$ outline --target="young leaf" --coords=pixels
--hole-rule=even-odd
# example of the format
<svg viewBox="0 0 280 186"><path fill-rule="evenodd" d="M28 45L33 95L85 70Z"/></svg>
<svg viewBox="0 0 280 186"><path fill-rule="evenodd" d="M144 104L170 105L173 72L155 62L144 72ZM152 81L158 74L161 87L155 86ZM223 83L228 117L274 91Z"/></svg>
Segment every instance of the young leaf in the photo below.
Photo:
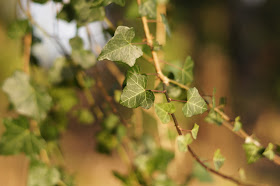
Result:
<svg viewBox="0 0 280 186"><path fill-rule="evenodd" d="M191 133L194 139L197 139L197 135L199 130L199 124L198 126L195 122L193 129L192 128Z"/></svg>
<svg viewBox="0 0 280 186"><path fill-rule="evenodd" d="M59 172L56 168L50 167L43 163L38 161L34 161L36 162L31 162L29 169L28 178L28 182L27 186L50 186L57 185L61 178L61 176Z"/></svg>
<svg viewBox="0 0 280 186"><path fill-rule="evenodd" d="M165 26L165 29L168 36L171 37L171 30L169 24L165 15L163 14L161 14L162 21Z"/></svg>
<svg viewBox="0 0 280 186"><path fill-rule="evenodd" d="M248 164L256 162L256 161L262 157L262 154L264 150L262 147L255 145L257 144L251 143L246 143L242 145L244 146L243 147L245 151L247 159Z"/></svg>
<svg viewBox="0 0 280 186"><path fill-rule="evenodd" d="M157 103L159 104L155 104L155 111L157 115L161 121L163 124L164 122L164 124L169 122L170 120L170 116L168 115L174 113L176 109L175 110L175 105L172 103Z"/></svg>
<svg viewBox="0 0 280 186"><path fill-rule="evenodd" d="M119 26L116 30L114 35L105 46L102 51L98 58L98 60L103 60L105 59L113 61L119 61L127 64L132 67L135 63L137 58L142 57L143 53L141 49L135 46L133 46L131 42L135 35L134 29L132 28L127 27L123 26Z"/></svg>
<svg viewBox="0 0 280 186"><path fill-rule="evenodd" d="M182 152L187 152L188 150L187 146L192 143L193 139L192 140L191 134L187 133L186 135L181 135L177 137L177 142L179 151Z"/></svg>
<svg viewBox="0 0 280 186"><path fill-rule="evenodd" d="M200 114L204 113L207 109L207 105L204 100L200 95L198 92L198 91L195 87L190 89L187 92L187 103L183 106L182 110L185 116L187 117L191 117L191 116Z"/></svg>
<svg viewBox="0 0 280 186"><path fill-rule="evenodd" d="M181 83L184 84L188 84L192 82L193 80L193 71L194 63L190 56L188 56L185 61L184 65L182 69L180 80Z"/></svg>
<svg viewBox="0 0 280 186"><path fill-rule="evenodd" d="M217 149L214 154L213 160L214 164L216 170L218 170L223 166L225 159L225 157L220 153L220 149Z"/></svg>
<svg viewBox="0 0 280 186"><path fill-rule="evenodd" d="M156 5L156 0L147 0L143 2L139 7L139 14L142 16L146 16L152 19L155 19L157 14Z"/></svg>
<svg viewBox="0 0 280 186"><path fill-rule="evenodd" d="M213 109L211 109L209 113L205 118L205 121L209 123L215 124L219 126L222 125L223 121L224 121L222 117Z"/></svg>
<svg viewBox="0 0 280 186"><path fill-rule="evenodd" d="M141 106L147 109L150 108L151 104L154 100L154 96L152 92L147 93L146 89L145 91L147 84L147 76L134 73L135 74L129 74L127 78L127 82L125 87L122 92L120 100L120 104L129 108L135 108Z"/></svg>
<svg viewBox="0 0 280 186"><path fill-rule="evenodd" d="M23 37L30 29L29 25L28 20L24 19L20 20L17 20L11 23L8 27L7 33L9 37L13 39L17 39Z"/></svg>
<svg viewBox="0 0 280 186"><path fill-rule="evenodd" d="M51 105L51 98L46 92L36 89L31 85L30 81L29 76L22 72L18 71L16 71L13 75L13 76L6 79L3 85L3 90L8 96L10 100L13 104L18 113L32 117L37 120L41 120L45 118L48 110L50 109Z"/></svg>
<svg viewBox="0 0 280 186"><path fill-rule="evenodd" d="M242 128L242 123L240 121L240 116L236 117L235 119L233 131L237 132L238 131Z"/></svg>
<svg viewBox="0 0 280 186"><path fill-rule="evenodd" d="M39 154L40 150L40 149L44 147L44 140L30 132L29 129L29 123L27 119L23 117L20 117L16 119L5 119L4 118L3 123L6 129L1 138L0 145L0 153L4 155L10 155L17 154L21 152L25 153L27 155L31 156L35 154Z"/></svg>
<svg viewBox="0 0 280 186"><path fill-rule="evenodd" d="M263 153L263 155L269 159L269 160L273 160L274 158L275 152L274 154L273 148L274 150L274 145L271 143L269 143L267 147Z"/></svg>

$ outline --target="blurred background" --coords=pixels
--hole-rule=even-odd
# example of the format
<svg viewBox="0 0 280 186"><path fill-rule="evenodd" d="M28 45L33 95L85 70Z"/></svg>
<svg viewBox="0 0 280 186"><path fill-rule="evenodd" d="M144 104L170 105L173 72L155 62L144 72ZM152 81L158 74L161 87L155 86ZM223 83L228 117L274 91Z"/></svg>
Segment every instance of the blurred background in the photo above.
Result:
<svg viewBox="0 0 280 186"><path fill-rule="evenodd" d="M195 86L204 91L206 95L211 95L214 87L217 89L216 97L227 96L227 106L225 110L232 118L240 116L242 120L244 129L250 134L255 134L265 146L270 142L280 145L280 23L280 0L170 0L167 9L167 16L173 35L168 39L164 48L165 60L180 65L189 54L195 61ZM63 134L60 142L68 170L75 174L77 185L83 186L98 185L121 185L121 183L112 176L111 170L126 171L116 152L110 156L98 153L94 149L95 142L93 137L96 125L86 126L70 123L68 130ZM225 166L220 170L230 175L238 177L238 170L241 166L246 170L248 180L260 183L268 183L272 185L280 185L280 168L265 158L252 165L247 165L245 154L242 148L243 141L227 129L206 123L203 118L197 117L188 121L182 116L178 116L183 126L191 126L194 121L201 125L198 140L194 142L194 148L200 156L206 159L210 159L216 148L220 148L226 158ZM6 32L8 26L16 17L16 0L0 0L0 83L17 69L22 69L22 41L9 39ZM31 9L32 16L47 31L58 36L67 50L71 50L67 40L75 36L75 22L69 23L55 19L58 10L62 7L50 1L44 5L32 4ZM0 186L12 186L25 185L28 162L23 155L8 157L0 156ZM107 17L116 25L124 25L136 27L136 31L141 29L141 21L137 12L136 1L127 0L125 8L113 4L106 7ZM40 64L46 68L51 67L54 59L61 55L53 40L49 39L39 30L35 28L35 35L41 39L41 43L33 47L32 54L37 57ZM175 159L169 170L171 175L180 181L183 175L187 174L193 161L190 155L175 154ZM106 27L104 22L96 22L89 25L97 45L104 46L106 39L101 28ZM8 104L7 97L0 90L0 117L6 117ZM189 185L234 185L214 176L215 182L211 183L201 183L193 180ZM79 28L79 35L85 40L85 47L89 49L85 28ZM143 124L150 121L143 115ZM147 69L152 67L144 64L142 68ZM0 133L5 129L0 124ZM111 81L110 77L105 77L105 81Z"/></svg>

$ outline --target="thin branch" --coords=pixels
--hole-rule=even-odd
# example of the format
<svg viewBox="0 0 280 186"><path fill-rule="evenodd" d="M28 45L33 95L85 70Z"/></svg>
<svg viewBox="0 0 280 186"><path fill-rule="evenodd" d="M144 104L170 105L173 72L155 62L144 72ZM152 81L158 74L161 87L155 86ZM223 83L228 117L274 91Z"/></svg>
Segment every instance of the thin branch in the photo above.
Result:
<svg viewBox="0 0 280 186"><path fill-rule="evenodd" d="M174 84L184 89L189 90L189 87L178 82L174 80L170 79L169 78L169 83Z"/></svg>
<svg viewBox="0 0 280 186"><path fill-rule="evenodd" d="M170 98L170 101L174 101L178 102L187 103L189 101L182 100L178 100Z"/></svg>
<svg viewBox="0 0 280 186"><path fill-rule="evenodd" d="M160 91L160 90L149 90L149 91L156 92L156 93L165 93L166 91ZM147 89L148 90L148 89Z"/></svg>

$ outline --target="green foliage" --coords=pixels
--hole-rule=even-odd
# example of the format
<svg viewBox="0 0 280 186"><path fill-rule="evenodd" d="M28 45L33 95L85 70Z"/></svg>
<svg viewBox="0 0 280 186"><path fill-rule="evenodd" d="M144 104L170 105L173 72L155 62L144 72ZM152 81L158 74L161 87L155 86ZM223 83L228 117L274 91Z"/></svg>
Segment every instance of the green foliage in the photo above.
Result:
<svg viewBox="0 0 280 186"><path fill-rule="evenodd" d="M124 6L125 4L125 0L103 0L103 6L106 6L112 3L119 4L117 5Z"/></svg>
<svg viewBox="0 0 280 186"><path fill-rule="evenodd" d="M271 143L269 143L267 147L263 153L263 155L269 159L269 160L273 160L274 158L275 152L274 154L273 148L274 150L274 145Z"/></svg>
<svg viewBox="0 0 280 186"><path fill-rule="evenodd" d="M44 4L49 1L47 0L32 0L33 2L41 4Z"/></svg>
<svg viewBox="0 0 280 186"><path fill-rule="evenodd" d="M137 71L132 70L127 73L126 78L126 85L122 92L120 100L120 104L129 108L135 108L141 106L146 109L149 109L152 105L154 101L154 95L151 91L147 91L146 89L147 85L147 76L138 74ZM133 69L137 70L137 67Z"/></svg>
<svg viewBox="0 0 280 186"><path fill-rule="evenodd" d="M199 181L204 182L213 182L213 179L208 171L202 166L198 163L197 162L194 164L193 173L192 171L192 176L198 179Z"/></svg>
<svg viewBox="0 0 280 186"><path fill-rule="evenodd" d="M252 142L248 143L243 144L243 147L245 151L248 164L254 163L255 162L262 157L262 153L264 152L264 149L261 147Z"/></svg>
<svg viewBox="0 0 280 186"><path fill-rule="evenodd" d="M34 85L31 84L29 76L22 72L18 71L16 71L12 76L5 80L5 81L2 88L3 90L8 96L18 113L28 116L29 116L39 121L45 118L47 114L47 113L51 106L52 100L48 93L43 90L40 90L38 86Z"/></svg>
<svg viewBox="0 0 280 186"><path fill-rule="evenodd" d="M158 174L154 180L153 181L152 186L176 186L177 184L165 174Z"/></svg>
<svg viewBox="0 0 280 186"><path fill-rule="evenodd" d="M177 137L177 142L179 151L182 152L187 152L188 150L188 145L192 143L193 139L192 140L191 134L187 133L186 135L181 135Z"/></svg>
<svg viewBox="0 0 280 186"><path fill-rule="evenodd" d="M30 127L27 119L23 117L20 117L16 119L5 119L4 118L3 123L6 129L1 138L0 145L0 153L4 155L8 155L17 154L21 152L25 153L26 155L31 156L38 154L39 154L40 150L40 149L44 148L45 143L43 139L41 137L37 136L29 130Z"/></svg>
<svg viewBox="0 0 280 186"><path fill-rule="evenodd" d="M167 19L165 15L163 14L161 14L162 21L165 26L165 29L168 36L171 37L171 30Z"/></svg>
<svg viewBox="0 0 280 186"><path fill-rule="evenodd" d="M181 75L179 81L180 83L184 84L188 84L192 83L193 79L193 71L194 63L191 57L189 56L188 56L185 61L184 65L182 69Z"/></svg>
<svg viewBox="0 0 280 186"><path fill-rule="evenodd" d="M152 19L155 19L157 15L156 7L157 3L156 5L156 0L145 0L139 7L139 14L142 16L146 16Z"/></svg>
<svg viewBox="0 0 280 186"><path fill-rule="evenodd" d="M194 126L191 131L192 137L195 139L197 139L197 135L199 130L199 124L198 126L195 122Z"/></svg>
<svg viewBox="0 0 280 186"><path fill-rule="evenodd" d="M9 25L7 32L8 36L13 39L18 39L22 37L27 34L27 33L31 31L31 28L30 28L28 20L24 19L19 19L21 20L16 20Z"/></svg>
<svg viewBox="0 0 280 186"><path fill-rule="evenodd" d="M220 149L217 149L214 154L213 160L215 169L218 170L223 166L225 159L225 157L220 153Z"/></svg>
<svg viewBox="0 0 280 186"><path fill-rule="evenodd" d="M53 186L57 185L61 178L59 177L61 177L60 173L56 168L50 167L43 163L38 161L32 161L29 167L28 181L27 186Z"/></svg>
<svg viewBox="0 0 280 186"><path fill-rule="evenodd" d="M98 58L98 60L103 60L105 59L113 61L123 62L132 67L135 63L137 58L142 57L143 53L141 49L135 46L133 46L131 42L135 35L134 29L132 28L127 27L123 26L119 26L116 30L114 35L108 42L103 49L101 53Z"/></svg>
<svg viewBox="0 0 280 186"><path fill-rule="evenodd" d="M196 88L192 88L188 90L187 95L187 103L183 106L182 110L185 116L187 117L191 117L191 116L200 114L204 113L207 109L207 105L203 98L201 97Z"/></svg>
<svg viewBox="0 0 280 186"><path fill-rule="evenodd" d="M234 126L233 131L237 132L238 131L242 128L242 123L240 121L240 117L239 116L235 118Z"/></svg>
<svg viewBox="0 0 280 186"><path fill-rule="evenodd" d="M94 120L95 121L94 117L91 112L92 111L90 111L87 109L79 109L75 111L74 114L78 119L79 123L87 125L93 124Z"/></svg>
<svg viewBox="0 0 280 186"><path fill-rule="evenodd" d="M159 104L155 104L155 111L157 115L161 121L161 122L165 124L166 123L170 122L170 118L169 114L171 114L175 112L176 110L175 105L172 103L157 103Z"/></svg>
<svg viewBox="0 0 280 186"><path fill-rule="evenodd" d="M223 119L220 115L221 114L217 113L214 109L212 109L208 112L210 113L205 117L205 121L209 123L215 124L219 126L221 126L224 120Z"/></svg>

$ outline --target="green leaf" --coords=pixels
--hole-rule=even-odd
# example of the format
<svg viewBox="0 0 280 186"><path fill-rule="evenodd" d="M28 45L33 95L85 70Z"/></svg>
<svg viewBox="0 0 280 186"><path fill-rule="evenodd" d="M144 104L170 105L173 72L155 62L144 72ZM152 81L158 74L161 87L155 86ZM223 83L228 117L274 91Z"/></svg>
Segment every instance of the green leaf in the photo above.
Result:
<svg viewBox="0 0 280 186"><path fill-rule="evenodd" d="M187 133L186 135L181 135L177 137L177 142L179 151L182 152L187 152L188 150L187 146L192 143L193 139L192 140L191 134Z"/></svg>
<svg viewBox="0 0 280 186"><path fill-rule="evenodd" d="M165 29L168 36L171 37L171 30L167 19L165 15L163 14L161 14L162 21L165 26Z"/></svg>
<svg viewBox="0 0 280 186"><path fill-rule="evenodd" d="M192 128L191 133L194 139L197 139L197 135L199 130L199 124L198 126L195 122L193 129Z"/></svg>
<svg viewBox="0 0 280 186"><path fill-rule="evenodd" d="M248 164L256 162L256 161L262 157L262 154L264 150L262 147L255 145L257 144L251 143L247 143L243 144L243 147L245 151Z"/></svg>
<svg viewBox="0 0 280 186"><path fill-rule="evenodd" d="M31 156L37 154L41 151L39 150L43 148L45 143L44 140L29 131L29 124L28 120L24 117L20 117L16 119L5 119L4 118L3 123L6 129L1 138L0 145L0 153L4 155L10 155L17 154L21 152L25 153L27 155Z"/></svg>
<svg viewBox="0 0 280 186"><path fill-rule="evenodd" d="M83 49L81 50L72 50L72 52L71 56L73 60L74 63L81 66L83 69L87 69L93 66L96 62L96 58L92 52L88 50L83 50Z"/></svg>
<svg viewBox="0 0 280 186"><path fill-rule="evenodd" d="M155 97L152 91L148 90L145 92L145 96L143 101L140 106L144 108L144 109L148 109L153 105L155 98Z"/></svg>
<svg viewBox="0 0 280 186"><path fill-rule="evenodd" d="M120 122L119 119L119 117L114 114L110 114L110 115L106 117L104 121L103 120L102 124L106 130L112 131Z"/></svg>
<svg viewBox="0 0 280 186"><path fill-rule="evenodd" d="M84 44L82 38L78 37L80 36L76 36L72 38L69 40L70 47L71 45L72 50L78 50L83 49Z"/></svg>
<svg viewBox="0 0 280 186"><path fill-rule="evenodd" d="M101 53L98 58L98 60L103 60L105 59L113 61L117 61L125 63L132 67L135 63L137 58L142 57L143 53L141 49L135 46L133 46L131 42L135 35L134 29L132 28L127 27L123 26L119 26L116 30L114 35L108 42L103 49Z"/></svg>
<svg viewBox="0 0 280 186"><path fill-rule="evenodd" d="M18 113L28 116L32 117L37 120L41 120L45 118L49 109L50 109L51 105L51 98L46 92L41 90L38 88L32 86L30 82L29 76L22 72L18 71L16 71L12 76L5 80L4 84L3 85L3 90L8 96L10 100L13 104Z"/></svg>
<svg viewBox="0 0 280 186"><path fill-rule="evenodd" d="M194 166L193 171L192 173L193 177L197 178L199 181L204 182L212 182L213 180L213 178L212 178L210 173L202 166L198 163L196 162Z"/></svg>
<svg viewBox="0 0 280 186"><path fill-rule="evenodd" d="M177 186L177 184L165 174L159 174L155 176L157 177L153 180L152 186Z"/></svg>
<svg viewBox="0 0 280 186"><path fill-rule="evenodd" d="M157 5L155 0L147 0L143 2L139 7L139 14L142 16L146 16L152 19L155 19L157 15L156 5L157 7Z"/></svg>
<svg viewBox="0 0 280 186"><path fill-rule="evenodd" d="M200 114L204 113L207 109L207 105L203 98L202 98L198 92L198 91L195 87L190 89L187 92L187 103L183 106L182 110L185 116L187 117L191 117L191 116Z"/></svg>
<svg viewBox="0 0 280 186"><path fill-rule="evenodd" d="M216 170L218 170L223 166L225 159L225 157L220 153L220 149L217 149L214 154L213 160L214 164Z"/></svg>
<svg viewBox="0 0 280 186"><path fill-rule="evenodd" d="M274 150L274 145L271 143L269 143L267 147L263 153L263 155L269 159L269 160L273 160L274 158L275 152L274 154L273 148Z"/></svg>
<svg viewBox="0 0 280 186"><path fill-rule="evenodd" d="M27 34L30 30L29 24L28 20L24 19L20 19L22 20L17 20L11 23L8 27L7 33L10 38L14 39L18 39L22 37Z"/></svg>
<svg viewBox="0 0 280 186"><path fill-rule="evenodd" d="M68 3L70 4L64 4L62 9L61 10L57 15L57 18L59 19L66 20L64 21L70 22L75 19L75 11L73 6L71 5L73 4Z"/></svg>
<svg viewBox="0 0 280 186"><path fill-rule="evenodd" d="M104 6L106 6L112 3L119 4L117 5L124 6L125 4L125 0L104 0L103 5Z"/></svg>
<svg viewBox="0 0 280 186"><path fill-rule="evenodd" d="M170 115L168 114L171 114L175 112L176 110L175 105L172 103L157 103L159 104L155 104L155 111L157 115L161 121L161 122L165 124L166 123L170 122Z"/></svg>
<svg viewBox="0 0 280 186"><path fill-rule="evenodd" d="M31 0L35 3L44 4L49 1L47 0Z"/></svg>
<svg viewBox="0 0 280 186"><path fill-rule="evenodd" d="M93 124L93 123L95 120L95 119L91 112L87 109L80 109L76 110L74 114L75 114L78 119L78 121L82 124L88 125Z"/></svg>
<svg viewBox="0 0 280 186"><path fill-rule="evenodd" d="M145 108L150 108L151 104L154 100L154 97L152 92L151 91L147 91L145 90L147 85L147 76L134 73L133 74L129 74L127 77L127 82L125 87L122 92L120 100L120 104L129 108L135 108L141 106Z"/></svg>
<svg viewBox="0 0 280 186"><path fill-rule="evenodd" d="M224 120L223 119L220 115L221 114L219 114L213 109L211 109L209 113L205 118L205 121L209 123L215 124L219 126L221 126Z"/></svg>
<svg viewBox="0 0 280 186"><path fill-rule="evenodd" d="M41 162L35 161L30 164L28 176L28 182L27 186L53 186L57 184L60 180L62 178L60 178L61 176L59 172L56 168L50 167L45 164Z"/></svg>
<svg viewBox="0 0 280 186"><path fill-rule="evenodd" d="M238 131L242 128L242 123L240 121L240 116L236 117L235 119L233 131L237 132Z"/></svg>
<svg viewBox="0 0 280 186"><path fill-rule="evenodd" d="M188 84L192 83L193 79L193 71L194 63L191 57L189 56L188 56L185 61L184 65L181 72L180 81L183 84Z"/></svg>

